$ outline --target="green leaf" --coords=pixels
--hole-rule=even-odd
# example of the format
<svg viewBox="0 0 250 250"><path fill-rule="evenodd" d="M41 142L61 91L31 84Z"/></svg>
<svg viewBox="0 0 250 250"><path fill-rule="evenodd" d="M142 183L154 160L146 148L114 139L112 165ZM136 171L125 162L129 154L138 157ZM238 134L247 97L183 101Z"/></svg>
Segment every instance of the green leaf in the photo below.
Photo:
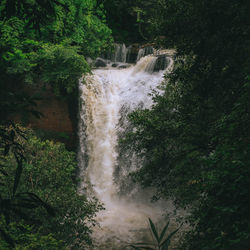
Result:
<svg viewBox="0 0 250 250"><path fill-rule="evenodd" d="M180 228L177 229L170 234L160 245L160 246L164 248L165 247L169 246L171 238L175 235L173 234L176 234Z"/></svg>
<svg viewBox="0 0 250 250"><path fill-rule="evenodd" d="M0 173L1 173L6 176L8 176L7 172L1 169L0 168ZM1 164L0 167L2 166Z"/></svg>
<svg viewBox="0 0 250 250"><path fill-rule="evenodd" d="M2 229L0 227L0 233L5 241L13 248L14 248L15 244L13 239Z"/></svg>
<svg viewBox="0 0 250 250"><path fill-rule="evenodd" d="M51 216L55 216L55 212L54 208L49 205L49 204L45 202L36 195L33 193L28 192L24 193L20 193L19 196L21 197L23 195L27 195L31 200L31 202L33 202L37 204L37 206L41 206L45 208L46 209L48 214ZM21 200L26 200L25 198Z"/></svg>
<svg viewBox="0 0 250 250"><path fill-rule="evenodd" d="M162 250L168 250L169 244L170 243L169 241L167 245L166 243L161 249Z"/></svg>
<svg viewBox="0 0 250 250"><path fill-rule="evenodd" d="M156 229L154 224L150 218L149 219L150 227L152 231L154 236L158 243L159 243L159 237Z"/></svg>
<svg viewBox="0 0 250 250"><path fill-rule="evenodd" d="M165 225L165 226L162 231L160 236L159 241L160 242L163 240L164 236L169 225L170 221Z"/></svg>

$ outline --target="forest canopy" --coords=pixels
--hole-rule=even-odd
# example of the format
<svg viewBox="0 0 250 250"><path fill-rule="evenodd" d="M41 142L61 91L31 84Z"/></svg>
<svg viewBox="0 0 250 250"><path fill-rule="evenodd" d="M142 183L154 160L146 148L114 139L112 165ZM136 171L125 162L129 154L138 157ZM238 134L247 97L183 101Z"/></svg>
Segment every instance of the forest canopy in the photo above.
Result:
<svg viewBox="0 0 250 250"><path fill-rule="evenodd" d="M133 174L134 179L144 186L152 186L156 188L158 198L173 198L178 206L190 209L191 214L188 220L193 229L186 235L182 249L248 249L250 237L250 195L249 191L250 181L250 136L249 132L250 116L250 23L249 18L250 2L234 0L228 2L221 0L178 1L170 0L168 1L154 1L156 10L161 5L161 14L157 16L154 11L146 12L153 21L144 26L149 32L152 28L165 38L161 43L167 47L175 47L177 51L174 70L164 81L164 95L154 95L154 104L151 110L139 110L131 114L130 119L134 129L126 138L125 143L144 158L144 164L141 169Z"/></svg>
<svg viewBox="0 0 250 250"><path fill-rule="evenodd" d="M85 245L91 245L91 225L95 223L92 218L101 207L97 201L90 201L77 193L77 185L76 172L77 162L75 154L66 150L64 145L38 139L33 132L13 123L10 118L17 114L30 114L39 118L42 114L37 111L36 102L38 98L24 91L29 86L36 88L50 87L57 96L67 98L71 96L77 98L78 81L82 74L89 72L90 68L86 61L87 57L96 57L100 52L110 46L112 41L111 30L106 26L105 15L98 1L64 0L16 0L3 0L0 4L0 126L0 181L1 185L0 208L0 232L1 236L0 249L65 249L71 247L79 248Z"/></svg>

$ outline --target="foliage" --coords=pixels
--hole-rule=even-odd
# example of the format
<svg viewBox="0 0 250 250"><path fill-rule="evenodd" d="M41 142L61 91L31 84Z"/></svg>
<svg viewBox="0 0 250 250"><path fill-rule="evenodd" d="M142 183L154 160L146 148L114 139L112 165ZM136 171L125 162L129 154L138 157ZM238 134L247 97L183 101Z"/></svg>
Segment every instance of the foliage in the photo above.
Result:
<svg viewBox="0 0 250 250"><path fill-rule="evenodd" d="M42 235L38 232L34 232L34 228L31 226L21 221L17 223L18 222L13 222L7 225L3 219L0 220L1 226L2 229L3 227L7 235L11 235L12 239L16 243L14 248L10 248L9 244L5 241L7 240L0 239L0 248L3 249L20 249L41 249L39 250L48 249L67 249L63 246L62 241L60 241L56 240L51 234L46 235Z"/></svg>
<svg viewBox="0 0 250 250"><path fill-rule="evenodd" d="M8 119L17 113L32 114L38 117L42 116L35 109L37 99L26 91L28 83L39 87L50 84L57 95L70 99L77 94L78 80L82 74L91 71L84 57L95 57L112 42L111 33L105 22L105 16L101 7L101 1L83 0L19 0L3 0L0 4L0 122L0 127L1 195L1 221L3 226L6 220L6 229L1 229L1 236L8 240L9 244L13 244L10 238L15 238L20 229L27 241L19 244L19 238L16 247L38 249L37 243L45 248L58 249L62 238L64 245L77 247L81 244L90 244L90 225L94 223L91 218L100 207L96 201L87 201L85 197L77 195L74 174L76 163L75 156L65 150L64 146L48 142L42 142L14 124L9 125ZM58 211L52 220L42 208L52 212L48 203L56 207ZM29 241L30 236L35 241ZM42 242L47 240L48 244ZM11 237L7 237L10 232Z"/></svg>
<svg viewBox="0 0 250 250"><path fill-rule="evenodd" d="M157 197L171 197L175 199L177 205L191 209L191 215L188 219L194 229L187 235L183 249L248 249L250 235L249 230L250 212L249 188L250 182L249 135L250 109L249 82L250 26L248 16L250 5L247 1L231 1L230 4L222 0L210 1L205 0L192 2L185 0L179 1L171 0L164 3L164 19L160 18L159 23L163 20L159 35L165 36L165 46L175 46L178 52L173 72L166 78L162 86L164 95L154 95L154 104L151 110L138 110L130 115L131 123L135 129L127 136L127 146L133 148L144 160L144 164L139 171L133 174L135 180L146 186L153 186L157 188Z"/></svg>
<svg viewBox="0 0 250 250"><path fill-rule="evenodd" d="M35 60L39 63L37 63L37 68L40 72L40 80L44 83L51 84L54 90L57 95L64 95L72 93L77 87L76 83L76 79L80 78L82 74L87 72L90 70L88 65L84 59L77 52L77 48L73 47L69 47L61 45L54 45L44 44L39 52L39 57ZM53 69L53 71L50 70Z"/></svg>
<svg viewBox="0 0 250 250"><path fill-rule="evenodd" d="M23 87L23 84L51 84L58 95L64 96L70 94L77 86L79 77L90 70L84 58L85 57L96 57L103 50L107 49L112 41L111 36L111 30L105 25L105 16L100 7L97 7L94 1L67 0L63 1L50 0L44 1L12 1L6 0L1 2L0 7L0 71L2 79L0 87L3 91L3 96Z"/></svg>
<svg viewBox="0 0 250 250"><path fill-rule="evenodd" d="M1 18L6 17L6 18L10 18L14 16L21 18L25 20L26 26L30 27L30 26L34 29L40 32L41 25L43 25L50 21L55 17L56 13L56 6L62 6L66 7L59 1L61 0L46 0L42 1L36 0L32 1L22 0L4 0L1 6Z"/></svg>
<svg viewBox="0 0 250 250"><path fill-rule="evenodd" d="M42 31L42 35L45 41L56 43L66 42L70 45L76 45L80 48L80 53L86 57L91 57L93 58L99 55L101 51L105 50L109 46L112 41L111 36L111 31L105 23L105 16L102 9L100 5L97 5L96 1L89 0L85 1L77 0L72 1L70 0L65 0L66 9L60 6L57 7L57 17L55 21L43 27Z"/></svg>
<svg viewBox="0 0 250 250"><path fill-rule="evenodd" d="M76 164L75 154L66 150L63 144L57 143L55 144L50 141L42 141L33 135L27 130L26 135L27 141L19 137L19 143L23 146L26 160L23 163L23 171L20 177L20 183L18 187L19 192L24 193L34 193L56 209L55 217L49 218L43 210L38 208L29 212L29 216L24 217L26 222L33 224L35 233L39 231L40 236L52 234L55 239L59 241L63 241L64 245L72 247L80 247L85 244L91 244L90 234L91 232L90 226L95 224L93 217L101 207L96 200L88 201L85 196L78 196L76 184L73 183L75 174ZM4 178L4 185L1 189L1 193L10 193L15 169L12 164L14 158L10 155L5 162L7 177Z"/></svg>
<svg viewBox="0 0 250 250"><path fill-rule="evenodd" d="M161 35L164 28L165 21L167 17L165 14L166 0L149 0L145 1L141 0L110 0L103 3L106 12L108 25L112 29L115 40L119 42L131 43L142 42L152 42L156 40L157 36Z"/></svg>
<svg viewBox="0 0 250 250"><path fill-rule="evenodd" d="M168 248L170 244L171 238L177 233L179 229L177 229L172 232L166 237L165 237L169 224L169 222L165 225L160 234L160 236L158 233L155 225L149 217L149 222L152 238L154 242L155 243L138 243L130 245L133 249L140 250L144 249L151 250L168 250Z"/></svg>
<svg viewBox="0 0 250 250"><path fill-rule="evenodd" d="M16 217L25 219L28 217L27 210L29 210L41 207L47 210L47 213L52 216L54 215L54 211L52 207L42 200L35 194L31 192L18 192L18 188L20 183L20 179L23 171L23 164L25 160L24 149L20 143L15 139L19 136L25 139L25 135L23 131L13 124L8 127L0 126L0 149L1 155L0 159L1 187L2 185L0 200L0 215L2 220L6 221L7 224ZM4 189L6 186L6 180L9 176L7 168L7 163L9 163L7 159L10 154L12 155L13 159L11 163L13 170L13 177L11 182L9 182L9 189L7 193ZM14 242L12 238L8 234L5 228L1 227L0 228L1 235L10 246L14 246Z"/></svg>
<svg viewBox="0 0 250 250"><path fill-rule="evenodd" d="M131 38L133 39L132 41L135 42L138 38L138 34L136 26L136 16L132 15L132 6L134 6L134 1L130 0L120 0L122 1L114 0L110 0L108 1L104 1L103 5L105 10L109 27L111 27L113 36L116 42L131 42Z"/></svg>

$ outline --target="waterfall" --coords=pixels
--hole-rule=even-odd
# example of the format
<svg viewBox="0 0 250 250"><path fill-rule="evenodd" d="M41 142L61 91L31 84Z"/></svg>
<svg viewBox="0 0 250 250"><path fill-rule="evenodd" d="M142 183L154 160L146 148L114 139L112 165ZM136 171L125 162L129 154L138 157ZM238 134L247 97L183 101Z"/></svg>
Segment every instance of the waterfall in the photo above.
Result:
<svg viewBox="0 0 250 250"><path fill-rule="evenodd" d="M154 54L154 48L151 46L147 46L143 48L140 48L137 56L137 61L136 59L137 63L142 57L149 55Z"/></svg>
<svg viewBox="0 0 250 250"><path fill-rule="evenodd" d="M162 215L164 211L173 209L171 203L155 203L153 204L149 201L152 194L150 189L142 190L138 187L130 182L128 176L129 172L137 169L141 163L141 159L138 159L133 152L123 152L118 143L119 140L129 128L128 114L137 108L150 108L152 104L152 98L149 94L154 90L159 91L158 87L163 79L164 72L170 71L174 61L169 57L169 62L166 70L154 71L158 57L153 55L141 58L137 64L125 69L119 69L108 66L104 68L96 69L90 74L81 79L79 85L81 106L79 127L80 147L78 158L80 167L80 177L82 181L79 189L89 195L93 195L99 199L105 206L105 210L98 213L97 217L100 227L95 228L94 233L95 249L98 250L118 250L123 248L127 244L149 236L144 232L147 227L147 218L150 217L156 220L162 220ZM125 49L119 49L113 60L124 60ZM130 190L125 189L129 182Z"/></svg>
<svg viewBox="0 0 250 250"><path fill-rule="evenodd" d="M112 59L113 62L126 62L127 52L128 51L125 45L126 44L115 44L115 48L114 53Z"/></svg>
<svg viewBox="0 0 250 250"><path fill-rule="evenodd" d="M157 57L153 56L148 56L144 57L136 64L134 68L133 73L143 72L152 73L154 72L154 68L157 60Z"/></svg>

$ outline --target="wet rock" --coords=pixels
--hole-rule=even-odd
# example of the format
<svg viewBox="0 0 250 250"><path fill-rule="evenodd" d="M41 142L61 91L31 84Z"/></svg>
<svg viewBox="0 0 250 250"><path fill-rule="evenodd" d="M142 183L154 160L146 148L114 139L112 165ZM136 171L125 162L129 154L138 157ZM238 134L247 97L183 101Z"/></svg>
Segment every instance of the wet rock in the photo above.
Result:
<svg viewBox="0 0 250 250"><path fill-rule="evenodd" d="M169 59L166 55L157 55L157 59L155 64L154 69L153 71L155 72L159 72L158 71L166 69L169 64L170 60Z"/></svg>
<svg viewBox="0 0 250 250"><path fill-rule="evenodd" d="M144 46L146 47L141 47L138 53L137 58L136 60L138 61L143 57L147 56L148 55L154 54L154 48L151 46Z"/></svg>
<svg viewBox="0 0 250 250"><path fill-rule="evenodd" d="M126 63L136 63L137 56L139 51L139 44L133 44L129 46L128 49L127 55L126 58Z"/></svg>
<svg viewBox="0 0 250 250"><path fill-rule="evenodd" d="M124 69L130 67L132 65L125 64L124 65L120 65L119 64L118 69Z"/></svg>
<svg viewBox="0 0 250 250"><path fill-rule="evenodd" d="M105 61L106 60L100 59L102 58L97 58L95 62L95 67L106 67L107 65Z"/></svg>
<svg viewBox="0 0 250 250"><path fill-rule="evenodd" d="M86 60L89 65L92 65L93 64L93 60L89 57L87 57Z"/></svg>
<svg viewBox="0 0 250 250"><path fill-rule="evenodd" d="M152 46L147 46L143 48L145 52L144 51L144 56L149 55L154 53L154 50Z"/></svg>
<svg viewBox="0 0 250 250"><path fill-rule="evenodd" d="M37 102L36 110L44 115L38 119L34 116L30 115L24 117L21 113L17 114L9 118L18 123L23 123L24 119L26 126L35 130L41 137L45 139L49 139L65 143L67 149L72 150L77 150L77 128L78 106L74 102L76 99L74 94L69 95L67 99L60 98L56 96L51 86L45 86L41 84L28 84L21 90L25 95L32 96L38 96L41 98Z"/></svg>

